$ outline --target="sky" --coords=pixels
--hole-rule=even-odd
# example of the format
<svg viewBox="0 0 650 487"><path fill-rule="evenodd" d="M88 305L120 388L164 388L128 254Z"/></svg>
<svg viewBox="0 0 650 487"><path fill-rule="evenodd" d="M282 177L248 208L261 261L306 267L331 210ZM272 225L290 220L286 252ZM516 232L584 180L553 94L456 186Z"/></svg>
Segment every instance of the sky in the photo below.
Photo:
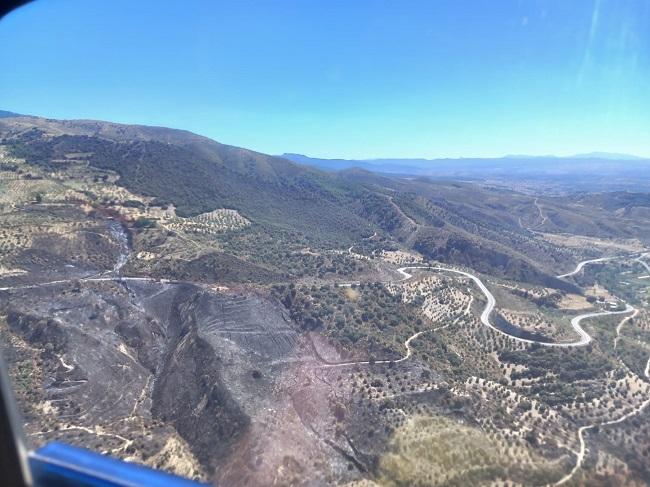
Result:
<svg viewBox="0 0 650 487"><path fill-rule="evenodd" d="M0 21L0 109L55 118L86 118L187 129L225 143L273 154L288 152L331 158L379 158L497 157L508 154L559 155L592 152L618 152L650 157L650 2L643 0L354 0L154 1L40 0L15 11Z"/></svg>

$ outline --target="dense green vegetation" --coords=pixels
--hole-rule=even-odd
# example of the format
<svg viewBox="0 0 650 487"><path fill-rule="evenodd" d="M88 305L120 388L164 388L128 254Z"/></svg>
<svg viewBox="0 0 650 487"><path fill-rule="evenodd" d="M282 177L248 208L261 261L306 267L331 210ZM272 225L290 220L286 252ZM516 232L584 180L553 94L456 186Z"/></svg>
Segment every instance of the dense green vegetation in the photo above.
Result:
<svg viewBox="0 0 650 487"><path fill-rule="evenodd" d="M249 227L237 231L225 232L215 237L220 246L227 252L244 259L251 260L286 276L295 278L310 277L325 278L339 276L349 276L368 269L367 264L352 257L342 248L339 253L319 247L314 248L307 237L297 232L267 225L254 224Z"/></svg>
<svg viewBox="0 0 650 487"><path fill-rule="evenodd" d="M589 345L585 347L567 349L550 347L536 346L524 351L510 351L504 350L499 353L499 359L504 362L526 366L525 370L521 372L513 372L512 379L527 378L532 379L552 375L557 378L550 382L541 381L532 385L530 389L530 395L551 406L570 403L581 393L585 393L587 401L598 396L598 391L588 385L588 381L602 378L606 372L615 368L616 364L595 346Z"/></svg>
<svg viewBox="0 0 650 487"><path fill-rule="evenodd" d="M361 209L361 215L376 224L385 231L392 232L400 229L405 222L404 218L390 201L388 196L367 191L364 191L360 197Z"/></svg>
<svg viewBox="0 0 650 487"><path fill-rule="evenodd" d="M117 142L96 137L65 135L44 139L37 133L30 134L10 143L13 156L23 158L29 163L51 171L68 164L59 162L69 153L87 154L89 165L100 169L114 171L120 175L118 183L134 193L158 198L157 204L174 203L180 216L192 216L219 208L234 208L248 218L301 232L314 241L348 241L358 235L358 229L367 225L348 208L347 189L329 176L318 171L300 167L280 159L213 143L210 153L191 146L174 145L152 140Z"/></svg>
<svg viewBox="0 0 650 487"><path fill-rule="evenodd" d="M391 295L381 283L373 283L350 287L337 287L332 285L314 286L277 285L272 288L272 292L285 306L290 312L292 318L305 330L321 330L348 350L364 351L374 358L399 358L404 352L403 340L415 332L426 328L425 320L419 312L419 307L417 303L404 304L400 297Z"/></svg>
<svg viewBox="0 0 650 487"><path fill-rule="evenodd" d="M147 261L133 259L129 260L125 266L125 271L134 276L143 276L164 279L172 279L184 281L212 283L216 282L225 283L270 283L284 280L286 276L250 262L238 258L229 254L221 252L209 252L190 259L158 259Z"/></svg>
<svg viewBox="0 0 650 487"><path fill-rule="evenodd" d="M646 283L636 277L646 273L644 268L639 264L634 262L613 260L603 264L595 264L586 269L582 274L577 276L576 280L581 286L586 287L592 286L596 283L605 288L611 293L628 302L635 304L640 304L640 297L644 289L646 289Z"/></svg>
<svg viewBox="0 0 650 487"><path fill-rule="evenodd" d="M562 293L554 292L546 295L538 296L526 290L518 289L519 288L509 291L513 294L523 298L532 302L536 305L540 307L551 308L557 309L560 301L562 297Z"/></svg>

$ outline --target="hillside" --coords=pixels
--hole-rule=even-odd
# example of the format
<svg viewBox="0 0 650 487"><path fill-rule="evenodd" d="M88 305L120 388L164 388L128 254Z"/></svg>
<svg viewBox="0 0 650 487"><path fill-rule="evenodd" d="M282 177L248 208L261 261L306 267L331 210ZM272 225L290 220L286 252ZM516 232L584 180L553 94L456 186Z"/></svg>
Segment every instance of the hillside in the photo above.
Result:
<svg viewBox="0 0 650 487"><path fill-rule="evenodd" d="M73 164L86 163L98 169L116 172L119 176L118 184L134 193L156 198L155 204L163 205L172 203L180 216L186 217L225 207L236 209L262 222L294 229L317 236L323 234L327 237L335 235L339 238L353 235L362 222L345 209L345 202L335 188L328 187L329 179L317 171L295 165L285 160L222 144L184 131L152 127L130 126L88 121L57 122L50 120L17 118L2 120L2 134L8 141L14 155L48 171L64 169Z"/></svg>
<svg viewBox="0 0 650 487"><path fill-rule="evenodd" d="M252 222L250 246L240 244L232 256L281 275L284 271L277 259L260 263L255 243L270 239L303 244L317 249L344 248L375 232L382 237L375 249L401 247L415 250L430 259L466 266L483 272L526 282L567 289L568 284L552 277L556 269L569 267L578 256L540 237L525 222L536 222L538 210L531 197L511 191L473 185L380 175L362 170L352 170L331 174L275 157L227 145L181 130L90 121L61 121L31 117L11 117L0 120L0 136L11 157L17 158L46 175L55 175L60 179L73 179L87 167L93 168L95 184L116 185L145 200L144 217L171 207L178 218L193 218L220 208L233 209ZM650 235L641 229L631 231L619 222L611 221L610 208L603 206L600 214L564 199L546 201L548 217L545 227L551 230L556 219L565 230L595 237ZM98 207L112 206L116 201L102 200L95 192L88 193ZM230 241L220 247L229 253ZM595 226L586 222L608 221ZM158 272L175 272L172 267Z"/></svg>
<svg viewBox="0 0 650 487"><path fill-rule="evenodd" d="M612 465L627 465L620 477L638 483L648 475L642 436L647 434L647 271L650 236L650 200L642 193L618 192L536 196L485 183L382 174L357 168L328 173L283 159L221 144L185 131L90 121L61 121L30 117L0 118L0 348L9 365L30 440L37 446L56 439L186 476L231 485L340 485L375 481L381 485L431 485L432 474L443 484L498 485L504 479L523 485L552 483L574 474L578 483L590 484L602 474L592 454L577 458L583 426L594 431L584 438ZM596 427L624 415L631 420L610 429Z"/></svg>

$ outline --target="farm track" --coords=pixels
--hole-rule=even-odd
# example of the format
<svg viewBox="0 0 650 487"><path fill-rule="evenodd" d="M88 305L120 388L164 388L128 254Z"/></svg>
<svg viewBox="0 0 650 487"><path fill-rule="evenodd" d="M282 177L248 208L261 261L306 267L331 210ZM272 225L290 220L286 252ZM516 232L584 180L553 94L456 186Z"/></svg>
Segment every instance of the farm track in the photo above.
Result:
<svg viewBox="0 0 650 487"><path fill-rule="evenodd" d="M650 273L650 265L646 262L643 259L643 258L648 256L650 253L644 253L634 260L643 266L648 273L649 275Z"/></svg>
<svg viewBox="0 0 650 487"><path fill-rule="evenodd" d="M396 270L403 278L391 282L403 282L414 276L407 271L424 270L456 274L471 279L488 300L480 316L481 323L496 332L518 341L530 344L536 344L547 347L558 347L567 348L587 345L593 338L579 325L582 320L596 317L637 312L635 308L626 303L626 310L584 313L571 319L571 325L581 338L577 341L568 343L544 342L522 338L508 334L494 326L490 320L490 316L496 305L496 299L481 279L473 273L441 266L406 265ZM69 283L74 281L85 282L145 282L167 284L187 284L210 290L210 285L189 281L158 279L146 277L109 276L96 274L86 278L57 280L43 283L0 287L0 291L23 290ZM583 464L587 450L585 432L597 427L617 424L642 412L650 403L649 398L635 409L618 418L603 422L582 426L577 431L580 447L578 451L572 451L576 456L576 463L570 472L553 485L562 485L570 481ZM336 362L330 362L319 355L312 343L316 358L324 368L341 367L359 365L398 363L409 360L413 356L412 342L422 336L449 327L451 323L446 325L416 332L404 341L405 353L401 358L393 360L375 360ZM580 262L572 272L558 276L560 278L571 276L581 272L585 265L616 259L622 257L604 257ZM128 246L125 252L123 248L113 270L116 275L129 257ZM643 372L650 381L650 357ZM647 269L648 265L641 258L648 254L644 254L635 259ZM623 319L617 328L620 333L620 328L630 317ZM345 283L340 286L351 286L357 283ZM104 434L121 439L120 435ZM127 439L123 447L129 444ZM124 243L118 238L122 247ZM137 402L134 409L138 406Z"/></svg>
<svg viewBox="0 0 650 487"><path fill-rule="evenodd" d="M404 277L396 282L406 281L413 277L407 270L429 270L455 273L471 279L486 297L487 303L480 317L481 323L498 333L520 342L548 347L568 348L585 346L591 342L592 338L580 325L581 320L604 316L623 314L637 311L634 307L626 303L626 309L617 311L605 311L584 313L571 319L571 325L581 339L571 342L546 342L518 337L507 333L493 325L490 321L490 316L496 304L496 299L479 277L468 272L440 266L425 266L415 265L400 267L397 271ZM406 354L398 360L376 360L371 363L379 364L403 362L412 356L411 342L424 334L444 328L450 325L440 327L434 328L417 332L409 337L404 343ZM330 362L317 355L324 367L335 367L359 365L369 365L371 361L360 361ZM595 259L579 263L576 269L572 274L578 272L586 265L593 262L600 262L604 259ZM351 287L359 282L341 284L342 287Z"/></svg>
<svg viewBox="0 0 650 487"><path fill-rule="evenodd" d="M534 203L534 204L537 209L541 220L535 227L535 228L539 228L543 226L546 222L548 220L547 216L543 213L542 207L539 203L537 198L535 198Z"/></svg>
<svg viewBox="0 0 650 487"><path fill-rule="evenodd" d="M455 273L471 279L483 293L488 300L480 318L482 323L497 332L519 341L549 347L559 347L564 348L585 346L593 339L580 325L581 320L603 316L623 314L634 312L631 316L624 318L619 324L616 329L618 335L623 324L633 317L639 310L626 303L626 309L619 311L608 311L585 313L575 317L571 321L571 325L580 337L579 341L567 343L549 343L520 338L506 333L492 325L489 318L496 304L495 298L479 277L468 272L437 266L404 266L397 270L404 277L398 281L404 281L413 277L407 270L430 270ZM578 451L572 451L576 456L576 462L571 471L557 482L549 485L562 485L571 480L576 473L582 466L587 449L584 433L592 428L618 424L642 412L650 403L649 398L638 407L618 418L580 427L577 432L580 446ZM325 362L322 367L334 367L402 362L409 359L412 355L411 342L426 333L445 328L450 325L440 327L418 332L410 336L404 343L406 354L398 360L354 361L335 363ZM579 262L573 272L557 277L565 277L576 274L589 264L614 259L612 258L602 258ZM644 373L646 379L650 380L650 357L646 365ZM647 265L641 259L645 254L635 260ZM317 353L318 359L324 361ZM347 282L347 286L353 285Z"/></svg>
<svg viewBox="0 0 650 487"><path fill-rule="evenodd" d="M557 482L551 485L555 486L562 485L570 481L577 472L582 466L587 449L587 446L584 434L587 431L597 427L609 426L621 423L630 418L642 413L650 403L650 399L647 399L636 408L618 418L607 421L594 423L589 425L581 426L577 431L580 447L578 451L572 451L576 456L576 462L571 471ZM650 381L650 356L646 363L644 374L646 380ZM630 317L623 319L617 327L617 337L615 340L615 345L621 327Z"/></svg>

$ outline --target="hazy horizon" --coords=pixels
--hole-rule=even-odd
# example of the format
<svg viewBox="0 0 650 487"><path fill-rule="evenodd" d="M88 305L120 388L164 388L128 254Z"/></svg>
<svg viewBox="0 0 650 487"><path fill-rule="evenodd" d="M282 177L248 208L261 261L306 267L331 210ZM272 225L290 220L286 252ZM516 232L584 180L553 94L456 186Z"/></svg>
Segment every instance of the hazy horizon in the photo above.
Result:
<svg viewBox="0 0 650 487"><path fill-rule="evenodd" d="M615 160L644 161L650 158L628 153L594 152L575 154L508 154L492 156L468 156L446 157L368 157L350 158L333 156L327 157L311 154L306 154L285 151L285 152L274 154L269 154L277 157L294 156L298 156L312 159L329 160L333 161L344 160L365 162L382 161L427 161L448 160L481 159L538 159L548 158L567 159L589 158L607 160ZM13 111L0 108L0 114L3 112L11 113L17 116L24 116L48 119L53 119L55 118L39 114L13 112ZM147 125L140 123L130 123L111 120L101 120L97 118L75 119L77 120L94 120L117 124L138 125ZM181 127L172 127L162 126L160 127L176 130L188 130ZM215 139L218 142L230 145L227 141ZM213 137L202 134L196 134L211 138Z"/></svg>
<svg viewBox="0 0 650 487"><path fill-rule="evenodd" d="M454 2L418 3L332 2L316 5L295 1L263 2L195 2L190 9L174 3L55 1L29 3L0 21L0 43L11 48L0 50L0 61L7 69L0 80L0 105L8 110L60 119L85 118L186 129L225 143L270 154L299 153L313 157L353 159L499 157L509 154L566 155L595 152L627 153L650 158L650 29L650 4L609 0L524 3L512 0L498 4L480 2L471 9Z"/></svg>

